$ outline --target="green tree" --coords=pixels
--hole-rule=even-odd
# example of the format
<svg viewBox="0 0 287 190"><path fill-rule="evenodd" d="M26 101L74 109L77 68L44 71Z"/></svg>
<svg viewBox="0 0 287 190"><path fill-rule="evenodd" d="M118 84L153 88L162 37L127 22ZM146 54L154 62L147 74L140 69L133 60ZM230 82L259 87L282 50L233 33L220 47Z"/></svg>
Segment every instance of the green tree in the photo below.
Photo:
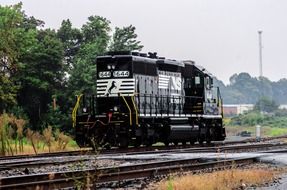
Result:
<svg viewBox="0 0 287 190"><path fill-rule="evenodd" d="M263 97L259 99L256 103L254 109L260 111L266 112L268 113L275 112L278 108L279 107L277 103L273 100L272 100L267 97Z"/></svg>
<svg viewBox="0 0 287 190"><path fill-rule="evenodd" d="M19 103L24 109L27 113L30 119L30 122L34 128L39 127L43 121L42 120L42 115L48 111L48 106L52 101L52 96L58 93L62 89L64 76L63 57L63 48L62 44L56 35L55 31L48 29L44 30L36 31L36 41L32 48L21 59L22 63L21 72L18 77L18 80L21 85L18 98Z"/></svg>
<svg viewBox="0 0 287 190"><path fill-rule="evenodd" d="M16 98L18 87L13 79L13 75L14 76L18 68L18 60L21 54L27 43L26 38L27 37L23 28L19 27L23 22L24 17L22 11L21 13L21 8L22 4L20 3L13 6L4 6L4 7L0 5L0 85L0 113L10 105L16 105Z"/></svg>
<svg viewBox="0 0 287 190"><path fill-rule="evenodd" d="M141 51L143 47L144 46L140 44L141 42L137 40L137 33L136 35L135 30L136 29L134 26L130 25L131 26L120 28L116 27L112 38L112 42L110 46L110 50L113 51L129 51L136 50Z"/></svg>
<svg viewBox="0 0 287 190"><path fill-rule="evenodd" d="M110 21L102 17L98 16L92 16L88 18L87 23L83 25L82 30L83 41L73 63L73 68L70 73L69 84L68 88L70 92L70 97L73 97L78 94L85 93L95 93L96 89L96 63L95 65L96 56L100 55L107 51L107 47L110 39L109 33L111 29L110 26Z"/></svg>
<svg viewBox="0 0 287 190"><path fill-rule="evenodd" d="M72 24L69 19L62 21L61 26L57 32L57 35L63 44L64 49L64 53L65 59L63 60L68 68L69 69L71 69L71 67L74 61L74 58L80 48L81 44L82 44L83 38L81 31L79 29L75 28L72 27Z"/></svg>

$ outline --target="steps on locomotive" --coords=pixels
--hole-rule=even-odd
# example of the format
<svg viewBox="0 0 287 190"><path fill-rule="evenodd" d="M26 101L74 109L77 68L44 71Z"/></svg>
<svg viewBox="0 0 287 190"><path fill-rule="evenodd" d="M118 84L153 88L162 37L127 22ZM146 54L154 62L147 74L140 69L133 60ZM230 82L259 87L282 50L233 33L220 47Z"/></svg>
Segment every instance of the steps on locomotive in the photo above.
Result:
<svg viewBox="0 0 287 190"><path fill-rule="evenodd" d="M198 103L192 106L192 112L197 113L203 113L203 106L201 102L198 102Z"/></svg>

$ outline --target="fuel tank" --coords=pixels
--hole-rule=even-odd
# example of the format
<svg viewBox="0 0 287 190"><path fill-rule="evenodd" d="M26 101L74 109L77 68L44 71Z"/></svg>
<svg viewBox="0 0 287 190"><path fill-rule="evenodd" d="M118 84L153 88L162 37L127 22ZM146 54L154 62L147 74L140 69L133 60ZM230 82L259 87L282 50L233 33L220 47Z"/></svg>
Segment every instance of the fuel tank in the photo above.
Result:
<svg viewBox="0 0 287 190"><path fill-rule="evenodd" d="M178 124L176 125L170 125L170 132L169 139L172 140L189 140L198 136L199 132L199 126L197 125L192 125L184 124L180 125Z"/></svg>

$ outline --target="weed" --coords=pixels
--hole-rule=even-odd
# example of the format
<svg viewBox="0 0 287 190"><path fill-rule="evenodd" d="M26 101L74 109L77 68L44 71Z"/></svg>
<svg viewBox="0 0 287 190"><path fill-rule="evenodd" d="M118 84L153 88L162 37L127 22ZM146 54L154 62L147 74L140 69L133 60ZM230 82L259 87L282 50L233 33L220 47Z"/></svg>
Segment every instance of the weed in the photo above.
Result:
<svg viewBox="0 0 287 190"><path fill-rule="evenodd" d="M211 173L202 173L194 175L189 175L181 177L174 178L172 182L172 187L170 179L160 182L157 189L170 189L171 187L174 189L180 189L184 190L186 189L199 190L203 189L208 190L212 190L216 189L221 190L237 189L243 186L247 186L249 184L260 184L274 180L275 175L275 171L270 170L258 169L248 169L250 170L236 169L233 168L229 170L218 171ZM206 180L206 179L208 179L208 184Z"/></svg>
<svg viewBox="0 0 287 190"><path fill-rule="evenodd" d="M19 151L22 152L24 151L24 145L23 140L24 136L23 133L24 127L26 123L26 121L22 119L15 119L14 122L16 125L17 129L16 134L17 132L17 136L15 142L16 147L17 145L17 140L19 144ZM17 147L16 150L17 152Z"/></svg>
<svg viewBox="0 0 287 190"><path fill-rule="evenodd" d="M62 132L60 132L57 137L57 141L58 149L63 150L65 149L71 139L70 137L66 135Z"/></svg>
<svg viewBox="0 0 287 190"><path fill-rule="evenodd" d="M48 126L48 128L44 129L43 134L44 142L48 147L50 153L51 151L51 146L53 141L53 137L52 128L51 126Z"/></svg>
<svg viewBox="0 0 287 190"><path fill-rule="evenodd" d="M172 178L171 180L170 176L168 179L167 190L173 190Z"/></svg>
<svg viewBox="0 0 287 190"><path fill-rule="evenodd" d="M38 148L39 144L40 140L41 140L41 136L39 132L35 132L28 128L27 133L28 142L29 140L33 148L35 154L38 154L37 150L39 147Z"/></svg>

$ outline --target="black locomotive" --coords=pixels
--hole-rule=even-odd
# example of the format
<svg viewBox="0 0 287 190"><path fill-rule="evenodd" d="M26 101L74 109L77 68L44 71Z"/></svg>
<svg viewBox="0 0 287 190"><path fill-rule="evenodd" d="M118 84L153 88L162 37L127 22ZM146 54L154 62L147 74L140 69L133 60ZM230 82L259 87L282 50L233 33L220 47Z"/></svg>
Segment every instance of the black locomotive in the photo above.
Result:
<svg viewBox="0 0 287 190"><path fill-rule="evenodd" d="M124 147L131 145L135 146L146 145L148 146L157 142L162 142L167 145L171 143L176 144L180 143L185 144L188 142L192 144L198 141L199 143L224 140L226 136L222 121L223 116L222 111L222 100L219 89L213 87L213 80L212 75L203 68L197 65L192 61L181 61L166 59L158 56L154 53L145 54L132 52L110 52L103 56L98 56L96 60L97 70L97 92L92 95L82 95L78 96L76 105L73 111L73 119L76 132L76 141L81 146L87 146L104 145Z"/></svg>

